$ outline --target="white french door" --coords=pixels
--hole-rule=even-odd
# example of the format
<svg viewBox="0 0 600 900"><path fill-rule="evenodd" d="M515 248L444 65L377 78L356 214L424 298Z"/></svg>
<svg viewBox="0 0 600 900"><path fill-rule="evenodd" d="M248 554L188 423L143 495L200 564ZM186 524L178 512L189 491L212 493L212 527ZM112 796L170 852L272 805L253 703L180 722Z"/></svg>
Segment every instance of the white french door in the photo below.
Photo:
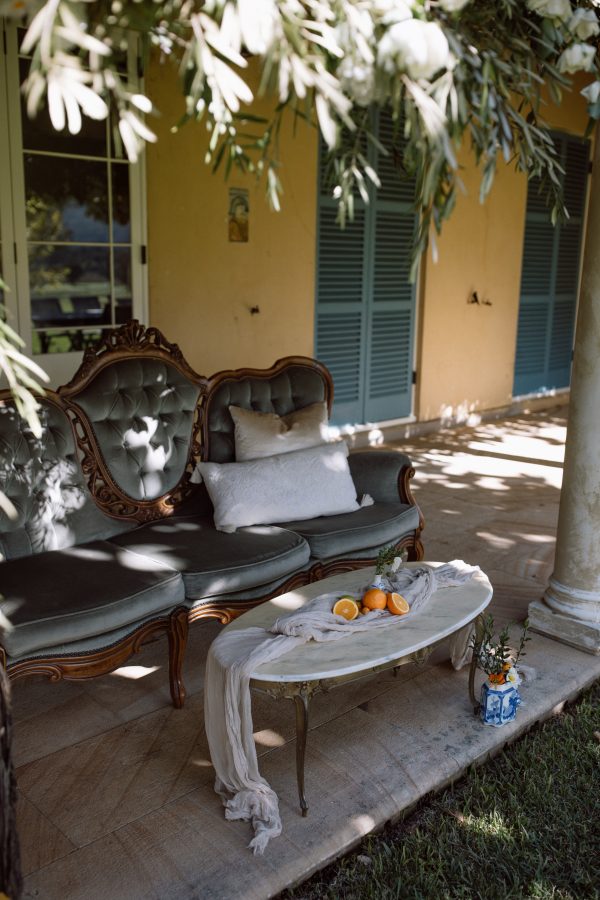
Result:
<svg viewBox="0 0 600 900"><path fill-rule="evenodd" d="M32 120L27 116L20 86L28 72L29 60L18 51L22 35L15 25L5 23L0 51L0 255L2 277L10 289L5 298L11 322L25 341L27 352L49 373L53 387L71 378L80 361L83 350L105 332L134 316L146 320L145 223L144 164L130 165L121 146L114 139L113 122L85 119L79 135L54 131L45 108ZM137 58L133 38L122 60L123 74L133 84L137 83Z"/></svg>

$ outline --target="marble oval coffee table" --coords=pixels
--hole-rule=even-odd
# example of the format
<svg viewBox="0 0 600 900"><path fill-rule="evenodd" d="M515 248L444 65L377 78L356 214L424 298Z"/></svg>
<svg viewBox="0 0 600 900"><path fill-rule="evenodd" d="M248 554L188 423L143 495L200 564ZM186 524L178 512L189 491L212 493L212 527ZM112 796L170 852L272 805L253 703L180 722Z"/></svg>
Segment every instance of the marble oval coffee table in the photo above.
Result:
<svg viewBox="0 0 600 900"><path fill-rule="evenodd" d="M314 694L369 675L413 662L423 662L436 646L469 625L479 626L482 614L492 598L492 585L483 573L477 573L471 580L459 586L441 588L435 592L424 607L396 626L357 633L333 642L312 642L296 647L282 657L260 666L251 675L250 687L276 698L289 698L295 701L297 742L296 754L298 789L302 815L306 815L308 808L304 790L304 765L308 725L308 703ZM227 630L255 627L267 628L283 613L297 609L321 594L337 591L358 595L361 589L373 580L374 567L332 576L276 597L245 613L227 626ZM469 693L474 709L478 707L474 693L475 665L472 661L469 679ZM424 563L409 563L413 568ZM434 567L440 564L426 563Z"/></svg>

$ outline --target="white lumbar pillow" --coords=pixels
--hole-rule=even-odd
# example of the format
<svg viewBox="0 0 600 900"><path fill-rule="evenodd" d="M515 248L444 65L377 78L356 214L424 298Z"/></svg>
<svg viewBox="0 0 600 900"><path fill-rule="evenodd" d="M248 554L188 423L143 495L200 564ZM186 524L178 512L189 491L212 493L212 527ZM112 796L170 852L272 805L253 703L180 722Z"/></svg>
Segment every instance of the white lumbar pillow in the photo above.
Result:
<svg viewBox="0 0 600 900"><path fill-rule="evenodd" d="M195 472L205 483L214 508L215 527L220 531L233 532L239 527L305 519L321 516L341 514L359 509L355 488L348 465L348 446L343 442L334 443L272 456L264 459L222 464L209 462L198 462Z"/></svg>
<svg viewBox="0 0 600 900"><path fill-rule="evenodd" d="M315 446L327 442L328 411L326 402L319 402L294 411L284 416L274 414L248 410L234 406L228 406L233 419L235 428L235 445L236 461L243 461L261 458Z"/></svg>

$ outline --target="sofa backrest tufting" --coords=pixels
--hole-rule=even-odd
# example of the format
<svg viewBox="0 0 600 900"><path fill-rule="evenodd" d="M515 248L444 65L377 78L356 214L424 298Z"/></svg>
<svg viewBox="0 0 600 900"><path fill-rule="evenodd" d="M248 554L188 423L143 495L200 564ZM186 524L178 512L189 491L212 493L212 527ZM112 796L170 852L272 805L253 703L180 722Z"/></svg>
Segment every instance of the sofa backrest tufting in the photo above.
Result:
<svg viewBox="0 0 600 900"><path fill-rule="evenodd" d="M90 488L99 505L111 515L133 517L139 522L150 521L171 514L192 491L189 478L201 453L199 435L206 380L191 369L176 345L167 341L158 329L144 327L134 320L120 328L106 333L101 341L86 350L82 363L70 382L57 390L74 422Z"/></svg>
<svg viewBox="0 0 600 900"><path fill-rule="evenodd" d="M307 357L285 357L266 370L242 369L221 372L209 379L195 373L184 360L177 345L169 343L157 329L145 328L135 321L105 335L99 343L87 349L80 367L69 383L43 401L44 433L40 447L18 418L6 392L0 420L0 486L19 510L17 520L0 517L0 553L9 558L106 537L132 527L132 523L153 521L175 513L211 515L213 509L204 485L193 485L189 479L199 459L226 463L235 460L234 424L228 406L283 415L324 400L331 410L334 388L327 368Z"/></svg>
<svg viewBox="0 0 600 900"><path fill-rule="evenodd" d="M136 359L117 360L105 367L73 397L73 403L83 410L92 427L99 450L114 482L127 496L139 501L153 500L174 489L183 476L187 465L200 389L198 385L190 382L178 369L159 359L141 357Z"/></svg>
<svg viewBox="0 0 600 900"><path fill-rule="evenodd" d="M281 416L314 403L326 401L330 411L333 398L333 384L328 370L315 360L299 357L288 357L275 363L271 369L263 370L241 369L218 373L209 380L203 422L204 459L220 463L235 461L234 424L228 408L232 405L255 411L274 413Z"/></svg>
<svg viewBox="0 0 600 900"><path fill-rule="evenodd" d="M7 399L0 403L0 488L14 506L16 517L12 517L0 509L0 553L6 560L48 550L61 549L89 541L107 538L130 529L135 523L114 519L104 514L96 505L84 480L78 460L72 426L57 397L50 395L41 401L40 416L43 434L37 439L17 413L13 404Z"/></svg>

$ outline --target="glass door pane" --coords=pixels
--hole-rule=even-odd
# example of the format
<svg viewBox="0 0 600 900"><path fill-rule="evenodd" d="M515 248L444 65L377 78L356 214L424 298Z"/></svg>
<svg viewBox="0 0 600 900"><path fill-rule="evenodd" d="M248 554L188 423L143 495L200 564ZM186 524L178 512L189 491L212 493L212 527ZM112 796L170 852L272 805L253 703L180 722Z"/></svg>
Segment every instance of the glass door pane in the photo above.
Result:
<svg viewBox="0 0 600 900"><path fill-rule="evenodd" d="M0 286L0 304L2 304L2 315L8 318L9 323L14 327L18 326L16 304L14 254L14 238L12 218L12 193L10 159L10 148L8 132L8 100L6 70L6 58L4 50L3 31L4 25L0 19L0 277L10 290L4 291ZM3 382L0 386L5 387Z"/></svg>
<svg viewBox="0 0 600 900"><path fill-rule="evenodd" d="M130 166L111 138L111 119L100 122L85 119L79 135L54 132L46 109L41 109L35 119L29 120L19 86L28 73L29 61L19 53L15 28L9 40L9 63L12 67L10 118L15 206L22 205L15 213L18 234L20 330L37 362L47 370L55 384L69 379L79 363L82 351L109 330L135 315L144 318L144 278L137 269L141 269L141 215L132 208L141 204L141 168Z"/></svg>

